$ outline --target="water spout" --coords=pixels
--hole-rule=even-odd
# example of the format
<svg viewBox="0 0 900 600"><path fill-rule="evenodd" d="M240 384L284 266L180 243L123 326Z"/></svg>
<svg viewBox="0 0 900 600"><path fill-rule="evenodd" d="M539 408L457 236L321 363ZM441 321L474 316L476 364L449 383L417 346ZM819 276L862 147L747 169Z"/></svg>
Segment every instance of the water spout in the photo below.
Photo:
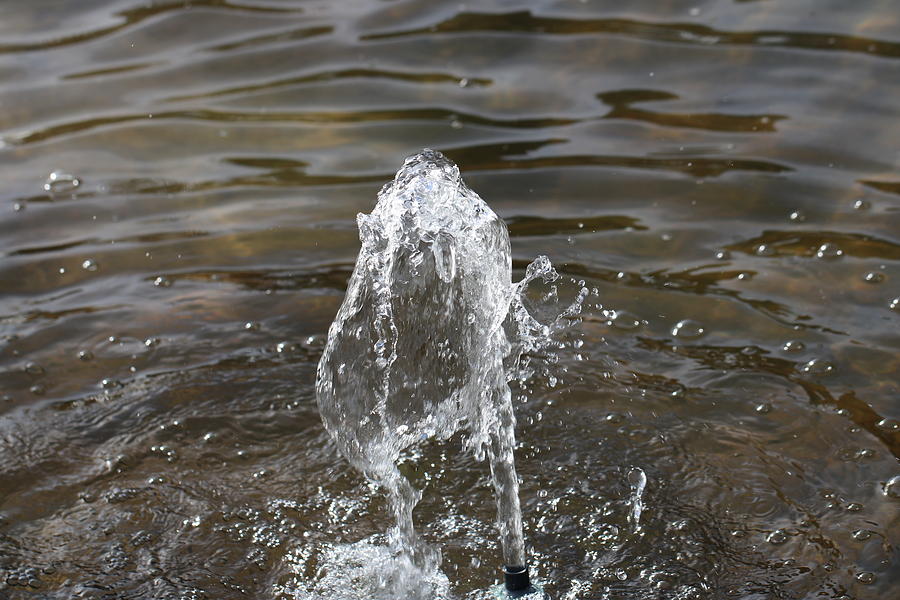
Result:
<svg viewBox="0 0 900 600"><path fill-rule="evenodd" d="M438 569L441 554L423 543L416 534L412 512L421 495L396 467L402 450L428 437L444 439L462 430L466 445L479 459L488 458L497 500L498 522L505 566L523 568L527 565L514 455L515 419L509 385L522 353L540 348L548 339L549 327L534 320L521 299L528 282L540 277L548 281L558 277L545 256L530 265L522 282L513 285L509 236L504 222L461 179L457 166L436 151L426 150L407 159L393 181L385 185L371 214L358 214L361 248L343 303L331 327L317 373L317 397L324 424L347 460L388 492L395 522L389 536L392 549L422 571Z"/></svg>

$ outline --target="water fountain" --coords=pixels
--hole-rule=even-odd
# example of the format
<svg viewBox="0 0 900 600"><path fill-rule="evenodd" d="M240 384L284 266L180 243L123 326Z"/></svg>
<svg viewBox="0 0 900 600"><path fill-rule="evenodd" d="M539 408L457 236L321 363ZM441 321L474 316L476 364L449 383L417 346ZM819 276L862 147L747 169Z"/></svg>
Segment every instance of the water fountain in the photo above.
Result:
<svg viewBox="0 0 900 600"><path fill-rule="evenodd" d="M558 277L546 257L540 257L527 268L524 280L513 285L509 236L504 222L461 180L457 166L436 151L428 150L407 159L393 181L383 186L372 214L358 214L361 248L343 303L329 331L326 347L318 367L317 396L324 424L345 457L368 478L387 491L395 522L387 537L401 574L391 574L404 597L413 597L409 580L439 568L440 552L419 540L414 527L413 510L421 495L396 467L402 450L427 438L445 439L462 430L466 447L480 459L488 458L496 497L498 526L502 545L505 584L494 592L504 598L543 593L529 581L514 455L514 411L508 381L515 376L520 357L547 344L551 328L533 319L522 299L527 284L539 277L549 281ZM575 310L575 305L560 316L560 321Z"/></svg>

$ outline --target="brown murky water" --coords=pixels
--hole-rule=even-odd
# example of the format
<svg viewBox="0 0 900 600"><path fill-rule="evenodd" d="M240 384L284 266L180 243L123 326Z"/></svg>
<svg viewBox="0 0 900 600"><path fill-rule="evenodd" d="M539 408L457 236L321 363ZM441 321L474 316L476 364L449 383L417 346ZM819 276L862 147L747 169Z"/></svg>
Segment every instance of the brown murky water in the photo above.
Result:
<svg viewBox="0 0 900 600"><path fill-rule="evenodd" d="M518 266L543 252L566 274L597 288L601 305L585 313L583 357L563 356L556 385L538 381L519 409L519 464L528 538L538 573L557 598L764 599L900 598L900 354L900 13L894 0L843 1L427 2L228 0L162 1L6 1L0 32L0 598L286 598L323 576L317 565L329 548L383 532L384 503L336 453L320 423L313 396L314 369L358 250L355 215L372 207L376 192L408 154L430 145L458 162L468 181L509 224ZM499 562L487 468L451 445L427 445L410 473L426 493L416 515L427 538L444 549L444 570L461 598L494 582ZM648 475L640 532L628 525L631 467Z"/></svg>

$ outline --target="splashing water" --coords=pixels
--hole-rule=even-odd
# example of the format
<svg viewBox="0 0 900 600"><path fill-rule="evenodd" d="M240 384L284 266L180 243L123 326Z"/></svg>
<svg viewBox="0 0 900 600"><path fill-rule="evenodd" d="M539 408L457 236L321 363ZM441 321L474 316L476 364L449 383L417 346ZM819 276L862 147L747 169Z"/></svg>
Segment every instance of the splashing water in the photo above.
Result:
<svg viewBox="0 0 900 600"><path fill-rule="evenodd" d="M548 344L554 329L576 312L587 291L552 323L545 326L532 317L522 300L526 286L538 277L549 283L559 277L543 255L530 264L521 283L512 284L510 241L505 223L461 180L457 166L439 153L428 149L407 159L393 181L383 186L372 214L358 214L361 248L343 303L331 327L317 374L317 399L325 426L348 461L388 492L395 523L389 534L391 550L412 569L428 573L438 569L441 554L418 540L411 514L421 495L399 471L396 464L402 450L428 437L443 439L464 430L465 446L480 459L488 457L496 495L504 564L525 566L525 552L513 451L515 420L508 381L517 375L521 355L541 350Z"/></svg>

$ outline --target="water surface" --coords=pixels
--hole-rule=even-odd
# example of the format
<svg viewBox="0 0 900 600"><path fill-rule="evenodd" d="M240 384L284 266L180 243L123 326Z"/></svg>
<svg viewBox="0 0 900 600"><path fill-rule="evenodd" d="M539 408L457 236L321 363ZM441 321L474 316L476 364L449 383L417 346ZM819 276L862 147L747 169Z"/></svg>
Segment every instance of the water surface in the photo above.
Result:
<svg viewBox="0 0 900 600"><path fill-rule="evenodd" d="M377 191L408 155L431 146L458 163L466 180L509 225L517 276L534 255L547 254L562 274L598 291L585 312L581 353L566 353L518 404L518 463L526 532L536 571L558 598L833 598L880 599L900 596L900 497L898 370L900 366L900 154L900 18L892 1L424 2L234 0L61 2L7 1L0 26L0 595L14 598L288 598L317 586L333 548L372 540L384 528L386 504L336 452L315 410L314 371L359 248L354 215L371 210ZM499 555L488 469L451 443L425 445L403 468L425 492L416 515L426 540L444 549L443 570L461 598L496 581ZM636 529L633 509L635 468L647 476Z"/></svg>

